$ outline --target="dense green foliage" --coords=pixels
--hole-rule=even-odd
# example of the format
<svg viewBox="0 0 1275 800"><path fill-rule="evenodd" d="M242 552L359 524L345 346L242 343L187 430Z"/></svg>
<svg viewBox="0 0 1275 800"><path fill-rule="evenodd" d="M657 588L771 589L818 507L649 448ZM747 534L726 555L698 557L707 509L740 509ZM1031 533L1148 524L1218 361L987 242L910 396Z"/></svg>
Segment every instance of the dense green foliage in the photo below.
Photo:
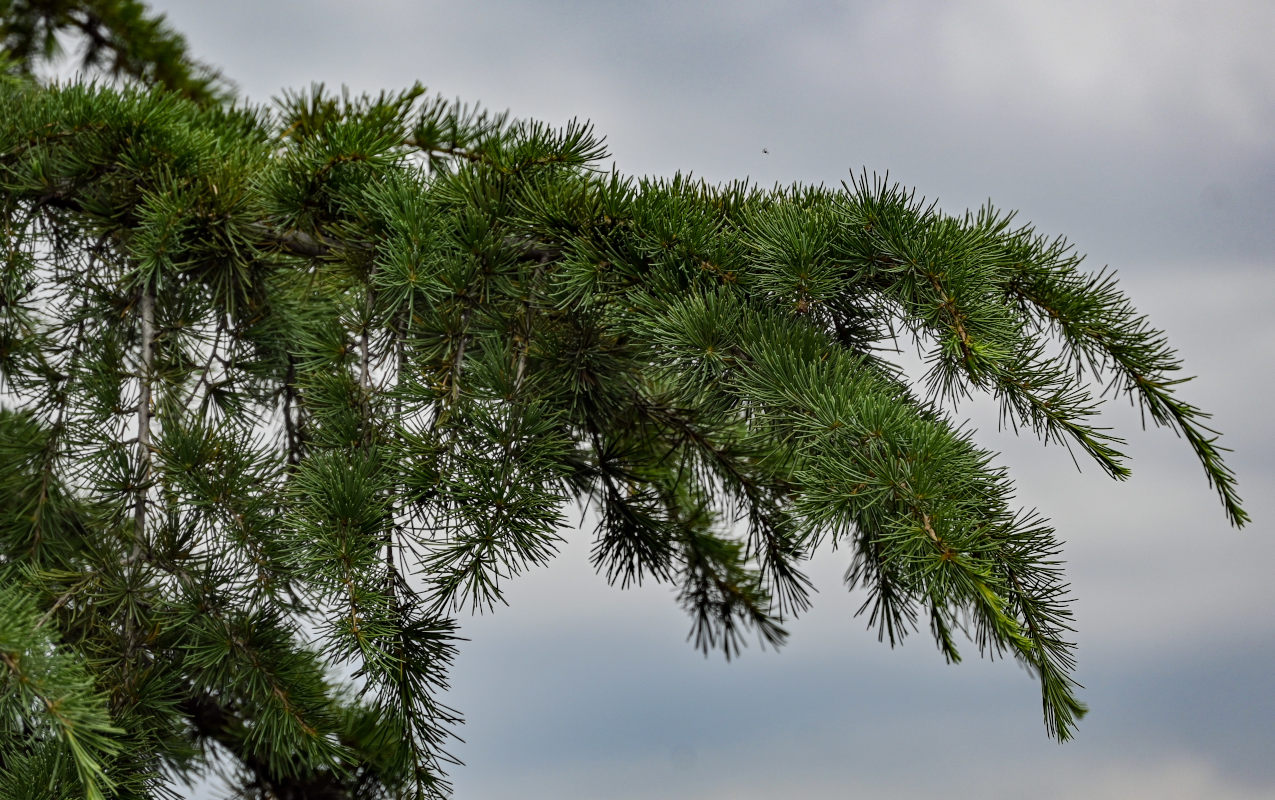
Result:
<svg viewBox="0 0 1275 800"><path fill-rule="evenodd" d="M3 3L9 66L0 86L0 788L5 797L156 797L170 778L205 771L214 752L247 791L265 797L392 797L443 794L447 736L459 717L439 701L455 644L453 614L499 603L504 581L554 555L569 505L586 498L596 512L594 562L615 583L675 582L699 647L734 654L750 632L778 646L784 620L809 604L801 564L819 545L837 544L853 555L847 582L868 589L866 612L892 644L926 620L943 655L956 661L959 632L982 650L1011 654L1039 676L1048 733L1066 739L1084 709L1074 695L1068 607L1054 532L1043 518L1016 508L1007 476L942 409L972 391L994 395L1010 423L1084 451L1115 478L1127 476L1116 436L1095 424L1094 384L1135 397L1153 421L1185 435L1236 525L1246 519L1203 413L1175 396L1179 363L1163 336L1134 311L1109 274L1083 273L1072 249L990 208L953 218L887 181L862 177L838 189L631 179L599 169L606 152L587 124L555 129L428 98L421 89L357 100L315 91L287 97L272 111L232 105L211 73L190 63L178 38L130 2ZM90 62L112 66L122 85L44 85L29 75L33 57L49 51L49 30L90 26ZM916 337L929 355L925 385L912 388L887 357L897 332Z"/></svg>
<svg viewBox="0 0 1275 800"><path fill-rule="evenodd" d="M192 59L187 52L184 39L168 27L162 16L150 15L144 5L136 0L0 0L0 39L6 55L20 72L30 75L39 62L54 59L62 54L62 41L70 37L83 43L77 59L81 69L99 68L118 76L165 88L200 103L224 102L232 99L233 91L217 71Z"/></svg>

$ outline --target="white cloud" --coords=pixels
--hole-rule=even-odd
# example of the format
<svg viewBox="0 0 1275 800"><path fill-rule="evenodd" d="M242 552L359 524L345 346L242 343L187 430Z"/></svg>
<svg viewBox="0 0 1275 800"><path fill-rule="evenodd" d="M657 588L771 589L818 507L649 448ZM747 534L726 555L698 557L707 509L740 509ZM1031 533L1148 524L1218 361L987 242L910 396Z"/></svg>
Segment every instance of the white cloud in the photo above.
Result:
<svg viewBox="0 0 1275 800"><path fill-rule="evenodd" d="M1061 4L1001 2L996 10L1008 23L1000 34L1018 44L1013 63L979 64L975 38L949 38L954 64L978 63L977 74L951 83L952 89L998 83L997 76L1043 112L1057 112L1099 132L1111 131L1129 136L1155 135L1164 126L1187 126L1228 145L1266 146L1270 124L1275 121L1275 64L1265 32L1275 29L1275 7L1268 4L1208 4L1197 2L1092 2Z"/></svg>
<svg viewBox="0 0 1275 800"><path fill-rule="evenodd" d="M1212 141L1218 146L1266 149L1275 115L1275 57L1269 45L1269 31L1275 30L1275 7L1268 3L1144 2L1129 0L1052 3L1011 0L970 0L938 4L871 3L866 11L846 14L839 24L801 29L794 41L793 56L801 60L804 74L820 75L825 88L874 86L880 98L897 100L897 108L933 106L959 124L960 118L1006 124L1016 131L1088 141L1113 137L1126 141L1142 139L1150 145L1166 140Z"/></svg>

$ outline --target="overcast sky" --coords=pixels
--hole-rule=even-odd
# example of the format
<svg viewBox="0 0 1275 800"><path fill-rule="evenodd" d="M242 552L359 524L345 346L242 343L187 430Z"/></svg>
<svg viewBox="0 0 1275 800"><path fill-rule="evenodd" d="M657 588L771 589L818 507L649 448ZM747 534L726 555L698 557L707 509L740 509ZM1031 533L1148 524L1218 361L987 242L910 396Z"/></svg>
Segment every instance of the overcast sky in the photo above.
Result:
<svg viewBox="0 0 1275 800"><path fill-rule="evenodd" d="M463 624L466 636L448 700L467 715L453 775L458 798L929 798L1275 798L1275 540L1271 533L1275 426L1267 409L1275 363L1275 2L1250 2L752 2L297 2L155 2L186 35L196 55L219 67L254 101L317 81L373 92L421 81L435 91L558 124L578 116L594 121L623 173L667 176L678 170L710 179L837 184L859 170L887 172L955 213L990 200L1050 234L1067 234L1095 269L1110 263L1141 310L1168 332L1197 379L1181 393L1214 413L1254 521L1243 533L1231 530L1184 443L1165 430L1144 432L1126 402L1113 403L1109 420L1130 442L1134 478L1118 485L1090 466L1079 474L1066 452L1000 433L986 403L960 408L1017 477L1020 501L1052 517L1065 541L1078 625L1079 677L1092 709L1074 742L1060 747L1045 738L1036 684L1013 663L980 661L971 645L965 664L947 667L924 633L891 652L852 614L862 600L840 584L848 553L823 553L812 566L820 590L814 611L791 625L791 644L778 654L753 647L736 663L701 657L684 639L688 624L665 587L613 590L588 565L589 531L576 532L555 563L512 584L509 609Z"/></svg>

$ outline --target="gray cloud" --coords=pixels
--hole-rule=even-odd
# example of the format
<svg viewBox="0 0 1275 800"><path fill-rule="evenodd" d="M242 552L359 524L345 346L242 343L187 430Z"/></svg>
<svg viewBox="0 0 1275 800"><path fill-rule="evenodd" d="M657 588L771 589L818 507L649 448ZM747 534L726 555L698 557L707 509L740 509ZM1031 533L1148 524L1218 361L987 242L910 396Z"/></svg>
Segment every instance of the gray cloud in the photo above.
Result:
<svg viewBox="0 0 1275 800"><path fill-rule="evenodd" d="M565 635L555 615L574 600L552 587L558 579L589 581L581 546L551 570L526 579L545 591L518 589L507 612L466 627L474 640L457 665L456 693L469 712L469 766L458 775L458 786L481 796L503 796L518 787L530 795L764 797L802 792L804 796L931 796L946 786L958 796L1021 797L1024 785L1042 786L1042 797L1115 797L1140 781L1173 790L1164 796L1260 797L1275 786L1266 756L1271 736L1271 637L1259 632L1246 643L1218 643L1185 636L1171 647L1101 662L1121 649L1109 647L1094 669L1082 650L1082 676L1094 707L1079 740L1062 748L1045 740L1033 711L1038 703L1034 683L1012 663L975 661L946 667L927 641L918 640L892 652L847 620L855 601L836 592L839 566L824 558L817 571L824 594L815 611L795 625L792 646L780 654L752 652L730 666L694 655L682 641L661 592L630 592L623 614L570 615ZM633 625L634 613L658 624ZM1162 781L1169 774L1182 783L1176 788Z"/></svg>

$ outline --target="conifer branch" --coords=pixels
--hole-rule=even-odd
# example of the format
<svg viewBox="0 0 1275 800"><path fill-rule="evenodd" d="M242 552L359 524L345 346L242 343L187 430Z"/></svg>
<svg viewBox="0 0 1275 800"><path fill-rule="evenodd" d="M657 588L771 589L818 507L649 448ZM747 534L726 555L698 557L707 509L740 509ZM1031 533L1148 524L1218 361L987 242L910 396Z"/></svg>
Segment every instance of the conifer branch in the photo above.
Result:
<svg viewBox="0 0 1275 800"><path fill-rule="evenodd" d="M138 375L139 397L136 410L137 428L136 442L138 459L135 475L134 527L130 551L125 563L130 591L135 591L140 577L142 556L146 549L147 537L148 498L152 473L152 443L151 439L152 383L154 372L155 318L155 298L153 288L148 283L143 289L139 300L140 332L141 338ZM136 612L132 606L135 599L128 596L125 601L124 659L121 667L125 685L130 692L136 690L130 683L137 651L141 644Z"/></svg>
<svg viewBox="0 0 1275 800"><path fill-rule="evenodd" d="M139 397L136 410L137 427L138 473L134 514L135 536L129 563L135 563L140 556L145 538L147 507L147 496L152 466L151 443L152 432L151 427L152 383L154 373L155 315L155 301L154 290L148 286L140 294L140 356L138 377L139 385Z"/></svg>
<svg viewBox="0 0 1275 800"><path fill-rule="evenodd" d="M975 390L993 395L1006 419L1048 441L1076 442L1119 478L1124 468L1080 373L1138 397L1145 412L1186 436L1236 525L1246 519L1205 412L1176 398L1178 358L1106 277L1079 274L1076 257L990 209L952 218L885 179L853 181L841 190L632 180L596 171L605 149L586 123L555 129L423 98L423 88L351 99L317 90L285 99L278 114L189 103L169 93L0 81L0 191L7 251L0 273L0 366L17 411L0 411L0 495L18 510L0 517L0 562L21 567L22 583L0 581L0 605L22 595L31 613L0 615L0 671L12 676L32 653L76 663L76 686L119 685L111 707L81 704L96 733L84 786L105 775L140 798L167 758L208 740L224 744L252 796L340 798L443 791L444 744L459 716L439 702L456 636L443 608L494 605L510 576L551 559L569 500L588 496L600 509L593 563L614 582L677 578L694 645L735 656L749 631L771 646L785 639L780 617L806 609L809 585L799 566L827 541L853 549L847 582L868 588L868 623L893 645L915 629L922 612L945 659L959 661L956 633L967 633L984 652L1013 654L1039 678L1048 733L1066 739L1084 710L1075 695L1069 609L1053 528L1013 509L1009 477L942 408ZM931 372L916 391L882 353L902 329L930 347ZM358 669L357 701L346 702L323 676L347 660ZM313 654L294 634L310 619L326 618L324 649ZM177 702L151 703L153 687L179 687ZM51 711L23 695L22 714ZM0 680L0 701L22 687Z"/></svg>

